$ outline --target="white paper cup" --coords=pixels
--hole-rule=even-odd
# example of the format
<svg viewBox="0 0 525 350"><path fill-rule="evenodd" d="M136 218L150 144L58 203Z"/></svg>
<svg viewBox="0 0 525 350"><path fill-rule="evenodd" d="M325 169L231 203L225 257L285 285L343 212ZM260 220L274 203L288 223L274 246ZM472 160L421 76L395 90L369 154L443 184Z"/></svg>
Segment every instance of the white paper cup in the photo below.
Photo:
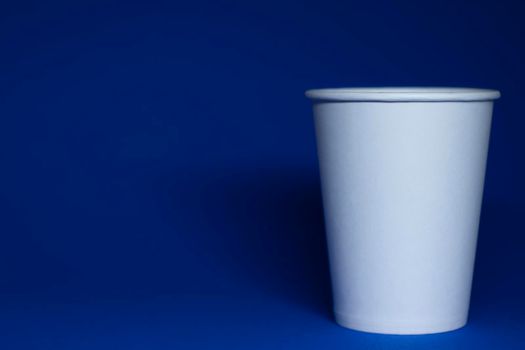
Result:
<svg viewBox="0 0 525 350"><path fill-rule="evenodd" d="M499 91L467 88L354 88L309 90L305 94L314 101L314 113L333 293L335 318L344 327L369 332L395 334L423 334L450 331L464 326L467 320L493 105L493 100L500 96Z"/></svg>

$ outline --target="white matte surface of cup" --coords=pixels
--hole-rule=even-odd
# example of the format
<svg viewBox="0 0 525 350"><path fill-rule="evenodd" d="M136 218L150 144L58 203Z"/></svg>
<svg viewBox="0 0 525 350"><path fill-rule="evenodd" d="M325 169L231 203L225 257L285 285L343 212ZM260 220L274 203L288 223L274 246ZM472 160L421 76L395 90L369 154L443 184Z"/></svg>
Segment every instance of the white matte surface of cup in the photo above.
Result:
<svg viewBox="0 0 525 350"><path fill-rule="evenodd" d="M445 332L460 328L467 322L493 105L493 101L501 96L498 91L466 88L352 88L308 90L305 95L313 100L314 115L334 304L335 319L342 326L361 331L391 334L421 334Z"/></svg>

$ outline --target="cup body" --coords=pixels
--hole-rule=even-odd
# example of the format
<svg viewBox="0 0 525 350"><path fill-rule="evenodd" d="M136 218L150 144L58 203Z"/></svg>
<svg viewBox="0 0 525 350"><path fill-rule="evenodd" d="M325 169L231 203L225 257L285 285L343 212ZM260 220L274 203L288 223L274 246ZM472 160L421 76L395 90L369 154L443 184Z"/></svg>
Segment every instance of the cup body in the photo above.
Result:
<svg viewBox="0 0 525 350"><path fill-rule="evenodd" d="M406 93L392 89L374 94L375 90L368 91L370 96L357 95L350 88L346 97L331 98L324 89L306 92L315 101L313 106L332 285L335 319L343 327L369 332L395 334L420 334L444 332L462 327L467 321L493 106L493 100L500 94L491 90L492 95L446 96L429 95L425 98L410 91Z"/></svg>

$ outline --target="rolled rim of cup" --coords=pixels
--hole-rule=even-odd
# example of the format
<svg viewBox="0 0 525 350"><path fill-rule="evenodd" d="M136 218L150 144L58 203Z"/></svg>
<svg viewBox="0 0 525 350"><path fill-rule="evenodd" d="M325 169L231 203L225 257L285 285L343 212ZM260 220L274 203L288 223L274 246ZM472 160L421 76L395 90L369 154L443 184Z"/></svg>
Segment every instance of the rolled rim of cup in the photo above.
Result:
<svg viewBox="0 0 525 350"><path fill-rule="evenodd" d="M440 102L467 101L489 101L497 99L501 96L499 90L475 88L455 87L361 87L357 88L328 88L307 90L304 95L315 101L338 101L343 102L347 101L366 102Z"/></svg>

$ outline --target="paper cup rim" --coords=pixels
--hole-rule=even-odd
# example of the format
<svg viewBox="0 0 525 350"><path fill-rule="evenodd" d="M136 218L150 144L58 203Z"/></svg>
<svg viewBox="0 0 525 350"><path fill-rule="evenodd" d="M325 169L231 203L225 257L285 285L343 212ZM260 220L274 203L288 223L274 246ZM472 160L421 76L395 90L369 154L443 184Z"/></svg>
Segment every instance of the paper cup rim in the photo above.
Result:
<svg viewBox="0 0 525 350"><path fill-rule="evenodd" d="M360 101L364 102L368 101L387 102L411 102L426 101L430 102L465 101L488 101L498 99L501 95L498 90L489 89L458 87L356 87L354 88L334 88L312 89L306 91L305 95L312 100L331 101Z"/></svg>

